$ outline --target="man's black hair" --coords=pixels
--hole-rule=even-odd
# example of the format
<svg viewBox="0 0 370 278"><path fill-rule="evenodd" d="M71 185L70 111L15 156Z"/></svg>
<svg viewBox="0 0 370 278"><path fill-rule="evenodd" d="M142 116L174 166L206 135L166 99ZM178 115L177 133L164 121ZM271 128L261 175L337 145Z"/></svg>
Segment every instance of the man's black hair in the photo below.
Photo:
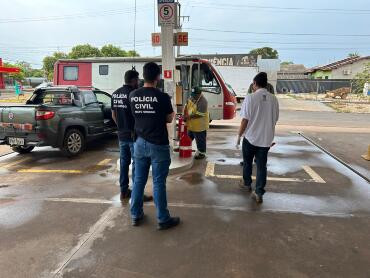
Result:
<svg viewBox="0 0 370 278"><path fill-rule="evenodd" d="M135 70L130 70L126 71L124 78L125 82L125 84L129 84L134 80L139 79L139 73Z"/></svg>
<svg viewBox="0 0 370 278"><path fill-rule="evenodd" d="M150 83L152 83L157 80L158 76L161 74L160 67L155 63L153 62L149 62L144 65L143 72L144 81Z"/></svg>
<svg viewBox="0 0 370 278"><path fill-rule="evenodd" d="M253 80L256 84L258 87L262 88L266 88L267 86L268 81L266 72L261 72L259 73L255 76Z"/></svg>

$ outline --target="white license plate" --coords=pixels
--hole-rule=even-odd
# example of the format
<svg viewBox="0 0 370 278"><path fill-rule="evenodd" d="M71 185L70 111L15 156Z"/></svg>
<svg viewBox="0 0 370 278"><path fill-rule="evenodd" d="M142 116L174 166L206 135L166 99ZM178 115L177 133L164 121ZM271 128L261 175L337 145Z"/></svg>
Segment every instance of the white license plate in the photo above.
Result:
<svg viewBox="0 0 370 278"><path fill-rule="evenodd" d="M21 138L9 137L8 140L9 145L18 145L22 146L26 143L25 142L24 138Z"/></svg>

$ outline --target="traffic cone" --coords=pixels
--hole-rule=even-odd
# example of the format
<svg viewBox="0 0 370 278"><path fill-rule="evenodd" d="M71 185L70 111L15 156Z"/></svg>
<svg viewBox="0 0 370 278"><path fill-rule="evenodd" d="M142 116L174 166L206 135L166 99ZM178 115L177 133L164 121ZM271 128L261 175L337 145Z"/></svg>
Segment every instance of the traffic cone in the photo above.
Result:
<svg viewBox="0 0 370 278"><path fill-rule="evenodd" d="M180 158L190 158L192 155L192 141L190 137L188 136L186 127L185 126L184 131L180 140L179 149L179 154Z"/></svg>
<svg viewBox="0 0 370 278"><path fill-rule="evenodd" d="M368 152L363 155L362 154L362 158L368 161L370 161L370 144L368 147Z"/></svg>

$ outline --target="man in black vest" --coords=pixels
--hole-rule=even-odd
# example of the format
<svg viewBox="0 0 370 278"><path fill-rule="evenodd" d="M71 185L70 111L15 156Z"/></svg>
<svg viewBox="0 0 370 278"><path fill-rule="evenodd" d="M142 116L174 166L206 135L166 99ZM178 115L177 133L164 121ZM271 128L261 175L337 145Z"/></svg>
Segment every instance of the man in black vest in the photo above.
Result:
<svg viewBox="0 0 370 278"><path fill-rule="evenodd" d="M151 62L146 64L143 69L144 81L144 87L133 91L130 95L131 110L135 120L135 132L136 136L134 162L135 160L135 177L131 200L131 214L133 226L139 226L144 218L143 205L143 193L147 182L150 166L152 166L153 188L154 201L156 206L159 231L171 228L180 224L180 217L171 217L167 207L166 184L166 179L168 175L171 162L169 141L168 137L167 124L173 121L175 113L174 113L169 95L162 92L156 87L160 79L160 67L155 63Z"/></svg>
<svg viewBox="0 0 370 278"><path fill-rule="evenodd" d="M125 85L124 85L112 94L112 117L116 124L117 124L120 150L120 181L119 179L121 195L120 196L120 200L122 201L130 199L131 195L131 191L129 188L129 167L134 155L134 127L135 121L132 115L129 100L129 94L134 90L138 88L139 76L139 72L132 70L126 72L124 77L125 81ZM150 196L144 196L144 201L150 201L154 198ZM132 180L134 180L134 173L135 165L133 162L132 167Z"/></svg>

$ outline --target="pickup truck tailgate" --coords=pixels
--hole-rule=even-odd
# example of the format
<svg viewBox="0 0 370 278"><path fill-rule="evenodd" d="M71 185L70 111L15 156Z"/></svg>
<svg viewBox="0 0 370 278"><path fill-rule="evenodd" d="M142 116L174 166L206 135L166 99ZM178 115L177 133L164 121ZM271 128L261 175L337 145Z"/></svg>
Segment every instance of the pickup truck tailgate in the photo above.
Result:
<svg viewBox="0 0 370 278"><path fill-rule="evenodd" d="M36 110L37 105L24 105L20 106L10 106L0 107L1 114L0 125L0 137L9 136L21 136L36 132L36 127L37 123L35 118Z"/></svg>

